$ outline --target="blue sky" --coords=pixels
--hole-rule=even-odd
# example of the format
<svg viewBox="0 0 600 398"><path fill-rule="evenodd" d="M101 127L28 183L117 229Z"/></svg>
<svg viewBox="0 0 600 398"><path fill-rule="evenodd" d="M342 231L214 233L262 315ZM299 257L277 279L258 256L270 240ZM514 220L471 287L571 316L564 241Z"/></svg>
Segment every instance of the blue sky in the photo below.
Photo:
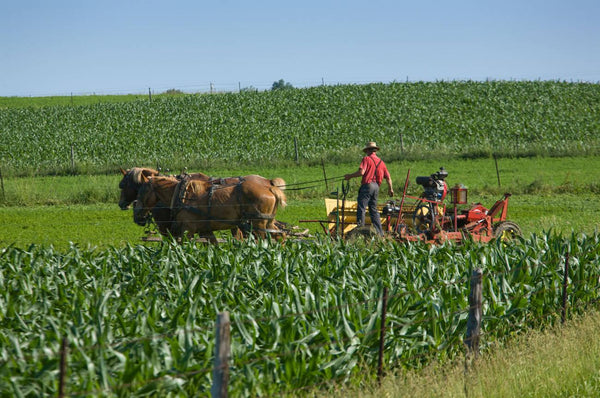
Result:
<svg viewBox="0 0 600 398"><path fill-rule="evenodd" d="M35 96L81 94L114 94L160 92L173 88L191 92L209 91L211 82L216 91L234 91L241 87L270 88L273 82L282 79L297 87L325 84L405 81L466 80L535 80L600 81L600 0L556 0L452 1L418 0L408 2L399 0L339 1L241 1L237 0L189 1L167 1L5 0L0 6L0 96Z"/></svg>

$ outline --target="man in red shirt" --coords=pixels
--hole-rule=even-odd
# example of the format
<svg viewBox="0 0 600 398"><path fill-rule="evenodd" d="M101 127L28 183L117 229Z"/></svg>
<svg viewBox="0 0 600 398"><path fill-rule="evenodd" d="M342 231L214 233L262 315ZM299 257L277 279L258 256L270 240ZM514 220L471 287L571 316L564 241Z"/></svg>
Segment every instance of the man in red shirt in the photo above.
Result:
<svg viewBox="0 0 600 398"><path fill-rule="evenodd" d="M348 180L355 177L362 177L361 184L358 195L357 218L357 223L359 227L365 224L365 210L368 205L371 222L380 236L383 236L383 231L377 206L380 185L385 178L389 188L388 192L390 197L394 195L391 176L384 162L375 153L380 149L375 142L369 142L363 150L365 154L357 171L351 174L346 174L344 179Z"/></svg>

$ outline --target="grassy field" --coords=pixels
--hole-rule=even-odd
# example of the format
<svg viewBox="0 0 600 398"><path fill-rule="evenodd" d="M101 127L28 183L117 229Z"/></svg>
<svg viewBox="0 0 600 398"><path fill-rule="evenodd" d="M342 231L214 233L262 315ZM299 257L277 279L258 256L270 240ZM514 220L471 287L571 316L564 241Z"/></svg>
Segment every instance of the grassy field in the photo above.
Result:
<svg viewBox="0 0 600 398"><path fill-rule="evenodd" d="M149 100L148 94L112 95L95 95L58 96L34 97L0 97L0 109L15 108L37 108L53 106L59 106L63 107L74 106L83 106L94 105L104 103L122 103L138 101ZM153 95L154 99L167 96L167 94ZM168 95L170 98L174 95Z"/></svg>
<svg viewBox="0 0 600 398"><path fill-rule="evenodd" d="M489 208L505 192L513 193L509 206L509 218L518 223L526 234L552 230L563 233L578 232L592 232L600 226L599 182L590 177L600 166L600 157L577 157L573 158L542 158L498 159L500 187L493 159L461 159L430 161L396 161L389 164L397 195L401 193L408 170L410 174L409 194L418 195L420 187L413 182L418 175L429 175L443 166L449 171L448 184L462 183L469 188L469 202L480 202ZM3 226L0 236L0 245L15 244L20 246L36 243L52 244L58 247L67 247L71 242L84 245L121 245L126 242L139 243L145 229L134 224L131 211L122 211L117 207L121 174L117 172L111 175L90 175L4 178L5 197L0 208L0 221ZM358 155L356 164L326 164L325 174L330 178L338 177L326 187L324 181L308 185L309 189L287 192L289 206L278 213L279 220L308 228L315 233L321 231L318 224L301 224L300 219L326 219L324 198L340 187L340 176L357 168ZM302 188L308 186L295 184L323 179L323 170L320 166L312 166L269 169L265 168L201 170L215 176L233 176L257 173L269 177L281 176L293 188ZM349 199L354 200L357 192L358 181L353 179Z"/></svg>
<svg viewBox="0 0 600 398"><path fill-rule="evenodd" d="M556 326L543 331L533 329L524 335L519 336L505 345L496 347L470 363L469 371L465 372L464 358L442 366L434 364L420 371L399 371L393 372L383 379L381 387L371 382L369 387L363 386L359 389L350 389L340 386L339 392L315 393L315 397L346 397L367 398L411 396L416 397L467 397L490 398L553 397L597 397L600 390L600 345L597 338L597 331L600 326L600 314L595 310L583 317L577 317L566 325Z"/></svg>

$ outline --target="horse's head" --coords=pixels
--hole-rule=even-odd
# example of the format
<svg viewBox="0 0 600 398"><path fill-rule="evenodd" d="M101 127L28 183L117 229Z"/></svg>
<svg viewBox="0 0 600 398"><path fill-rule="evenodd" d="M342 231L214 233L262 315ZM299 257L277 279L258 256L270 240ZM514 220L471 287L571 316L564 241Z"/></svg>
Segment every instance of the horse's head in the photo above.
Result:
<svg viewBox="0 0 600 398"><path fill-rule="evenodd" d="M127 210L130 204L135 200L139 186L133 184L131 170L125 170L121 168L120 170L123 176L119 184L120 193L119 206L122 210Z"/></svg>
<svg viewBox="0 0 600 398"><path fill-rule="evenodd" d="M143 226L147 224L152 208L158 203L159 199L153 188L152 178L148 178L144 176L142 178L143 182L139 187L136 199L134 202L133 217L136 224Z"/></svg>
<svg viewBox="0 0 600 398"><path fill-rule="evenodd" d="M120 192L119 207L123 210L127 210L132 202L137 199L138 192L142 184L142 177L148 177L158 175L158 171L146 168L136 167L128 170L120 169L123 176L119 184Z"/></svg>

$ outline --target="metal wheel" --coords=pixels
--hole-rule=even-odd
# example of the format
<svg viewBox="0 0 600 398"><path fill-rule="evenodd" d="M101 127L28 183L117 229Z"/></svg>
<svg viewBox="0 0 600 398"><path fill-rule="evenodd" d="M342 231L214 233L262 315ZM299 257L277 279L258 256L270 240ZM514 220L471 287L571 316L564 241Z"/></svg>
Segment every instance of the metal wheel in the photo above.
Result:
<svg viewBox="0 0 600 398"><path fill-rule="evenodd" d="M435 211L432 203L426 202L420 202L417 206L413 214L413 224L417 232L420 233L431 232L435 225Z"/></svg>
<svg viewBox="0 0 600 398"><path fill-rule="evenodd" d="M504 221L499 223L494 226L494 238L499 239L504 242L510 241L517 237L522 237L522 232L520 228L516 223L509 221Z"/></svg>

